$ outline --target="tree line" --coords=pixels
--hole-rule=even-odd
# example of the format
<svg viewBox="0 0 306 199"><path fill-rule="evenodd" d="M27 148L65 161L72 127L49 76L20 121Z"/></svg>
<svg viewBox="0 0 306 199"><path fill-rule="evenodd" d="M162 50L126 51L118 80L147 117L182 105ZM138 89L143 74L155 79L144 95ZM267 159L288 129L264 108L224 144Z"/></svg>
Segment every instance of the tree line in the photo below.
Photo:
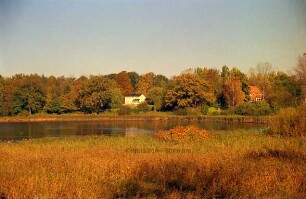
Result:
<svg viewBox="0 0 306 199"><path fill-rule="evenodd" d="M230 68L224 65L221 70L213 68L201 68L187 69L180 74L169 79L161 74L148 73L141 75L135 72L129 72L123 71L117 74L82 76L78 78L66 77L62 76L58 77L33 74L27 75L23 74L19 74L9 77L4 77L0 75L0 116L6 116L27 115L42 112L59 114L80 111L87 113L98 113L108 110L113 110L120 109L124 101L124 96L135 94L144 94L148 99L146 103L152 106L155 111L176 111L190 109L197 109L201 111L205 114L208 107L214 107L221 110L231 110L234 114L249 115L254 114L263 115L274 112L283 107L297 106L305 100L306 92L306 55L300 57L294 74L289 74L279 71L273 71L271 63L261 63L247 75L236 67ZM250 102L250 86L257 86L261 91L263 95L263 100L259 102Z"/></svg>

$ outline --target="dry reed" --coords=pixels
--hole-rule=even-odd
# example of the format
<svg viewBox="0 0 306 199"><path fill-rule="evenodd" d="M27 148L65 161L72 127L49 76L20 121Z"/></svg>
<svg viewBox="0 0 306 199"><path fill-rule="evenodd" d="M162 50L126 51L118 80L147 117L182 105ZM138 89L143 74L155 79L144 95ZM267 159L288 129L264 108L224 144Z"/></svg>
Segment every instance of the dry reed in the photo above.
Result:
<svg viewBox="0 0 306 199"><path fill-rule="evenodd" d="M131 137L127 138L117 137L90 137L62 139L58 138L47 138L20 142L0 143L0 189L1 197L14 198L114 198L118 197L161 198L218 198L257 197L261 198L294 197L306 197L306 146L304 141L299 138L280 138L267 136L257 132L223 132L212 134L209 138L199 142L162 142L150 136Z"/></svg>

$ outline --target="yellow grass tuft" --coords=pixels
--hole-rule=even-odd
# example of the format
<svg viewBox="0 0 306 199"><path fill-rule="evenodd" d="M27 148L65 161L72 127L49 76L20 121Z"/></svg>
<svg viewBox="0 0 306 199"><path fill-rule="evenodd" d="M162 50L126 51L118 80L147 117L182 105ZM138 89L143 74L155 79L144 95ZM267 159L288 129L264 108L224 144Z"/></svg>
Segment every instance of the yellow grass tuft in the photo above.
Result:
<svg viewBox="0 0 306 199"><path fill-rule="evenodd" d="M205 129L201 129L198 127L193 125L190 125L186 126L178 126L173 128L169 130L162 130L158 131L155 133L155 137L161 140L165 140L166 141L170 140L175 141L195 141L204 139L208 137L208 134L206 130Z"/></svg>

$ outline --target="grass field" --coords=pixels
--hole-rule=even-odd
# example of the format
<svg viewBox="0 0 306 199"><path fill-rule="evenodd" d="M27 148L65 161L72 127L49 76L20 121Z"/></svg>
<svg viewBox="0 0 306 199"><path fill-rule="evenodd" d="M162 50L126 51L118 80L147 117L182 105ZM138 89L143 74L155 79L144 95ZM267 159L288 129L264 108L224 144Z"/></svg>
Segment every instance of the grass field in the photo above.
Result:
<svg viewBox="0 0 306 199"><path fill-rule="evenodd" d="M211 133L204 141L194 142L162 142L151 136L123 137L101 137L53 138L46 138L15 142L0 142L0 193L2 197L13 198L106 198L129 197L172 198L228 198L232 197L285 198L295 197L300 198L306 198L306 144L304 138L281 138L268 136L260 132L242 131Z"/></svg>

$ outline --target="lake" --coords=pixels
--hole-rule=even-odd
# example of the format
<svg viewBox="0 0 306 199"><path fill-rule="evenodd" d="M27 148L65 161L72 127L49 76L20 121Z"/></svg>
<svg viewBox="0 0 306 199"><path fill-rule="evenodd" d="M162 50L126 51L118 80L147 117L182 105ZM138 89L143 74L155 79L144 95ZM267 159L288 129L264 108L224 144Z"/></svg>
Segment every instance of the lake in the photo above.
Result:
<svg viewBox="0 0 306 199"><path fill-rule="evenodd" d="M158 130L164 129L164 130L172 128L178 125L184 125L192 124L208 130L209 131L221 130L250 129L260 129L265 127L264 124L250 123L232 123L210 122L193 122L171 121L101 121L103 122L94 121L74 122L60 121L58 122L40 122L0 123L0 140L16 140L37 138L46 137L67 137L74 136L97 135L126 136L131 136L143 133L151 134Z"/></svg>

